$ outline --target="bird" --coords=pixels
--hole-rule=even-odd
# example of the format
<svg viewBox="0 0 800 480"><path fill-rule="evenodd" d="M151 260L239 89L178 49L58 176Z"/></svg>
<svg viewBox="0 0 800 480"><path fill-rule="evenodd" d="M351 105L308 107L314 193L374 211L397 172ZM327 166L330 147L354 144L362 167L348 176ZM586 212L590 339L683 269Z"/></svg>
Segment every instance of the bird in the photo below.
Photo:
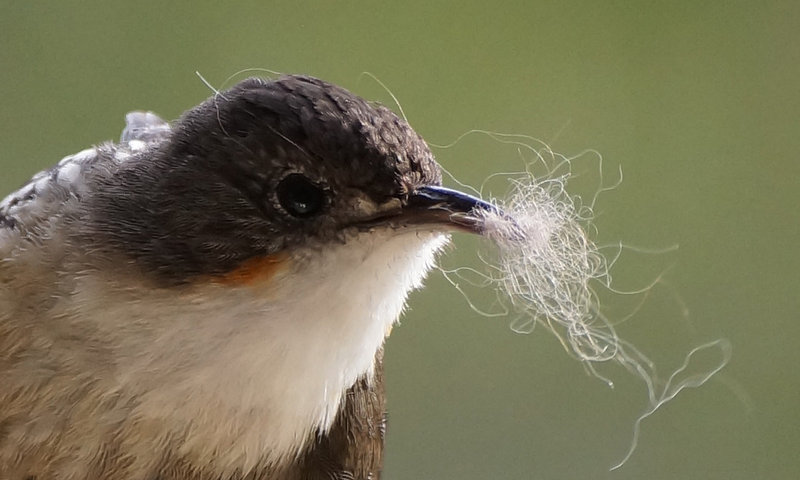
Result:
<svg viewBox="0 0 800 480"><path fill-rule="evenodd" d="M119 142L106 142L67 157L0 202L0 478L9 480L88 479L129 480L221 480L380 479L387 419L382 345L404 309L409 292L420 286L454 231L482 234L481 212L495 207L480 198L443 187L441 169L423 138L392 111L323 80L303 75L282 75L274 79L250 78L213 95L171 123L148 111L130 112Z"/></svg>

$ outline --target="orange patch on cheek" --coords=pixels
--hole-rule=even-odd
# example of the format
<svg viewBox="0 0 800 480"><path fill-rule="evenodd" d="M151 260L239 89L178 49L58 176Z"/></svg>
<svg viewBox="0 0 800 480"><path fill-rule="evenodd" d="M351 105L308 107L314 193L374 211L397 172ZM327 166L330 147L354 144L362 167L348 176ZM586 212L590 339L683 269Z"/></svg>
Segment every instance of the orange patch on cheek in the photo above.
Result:
<svg viewBox="0 0 800 480"><path fill-rule="evenodd" d="M245 261L235 269L217 278L220 283L231 285L252 285L256 283L268 282L278 273L288 267L289 263L289 256L283 252L277 254L261 257L255 257Z"/></svg>

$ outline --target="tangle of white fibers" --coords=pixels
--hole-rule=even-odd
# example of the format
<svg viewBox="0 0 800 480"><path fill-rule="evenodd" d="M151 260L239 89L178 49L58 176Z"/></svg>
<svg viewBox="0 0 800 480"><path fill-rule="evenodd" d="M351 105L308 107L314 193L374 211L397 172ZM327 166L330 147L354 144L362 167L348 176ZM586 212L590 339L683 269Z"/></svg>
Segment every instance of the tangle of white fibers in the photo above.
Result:
<svg viewBox="0 0 800 480"><path fill-rule="evenodd" d="M499 283L500 291L507 293L508 308L517 313L518 319L512 327L525 334L538 323L545 323L579 360L594 362L610 360L617 356L620 343L612 327L596 310L596 296L590 284L591 280L608 278L607 260L585 234L580 222L581 216L591 213L587 207L581 209L565 191L566 177L559 177L537 182L530 176L528 179L511 179L513 188L508 200L499 204L499 211L483 211L484 234L496 244L499 258L488 263L498 269L493 276Z"/></svg>
<svg viewBox="0 0 800 480"><path fill-rule="evenodd" d="M618 292L612 288L609 270L622 249L609 261L589 237L587 231L594 231L592 205L584 205L579 197L569 195L565 188L571 175L570 160L565 159L558 166L562 173L538 180L530 173L510 180L512 189L506 200L494 201L497 211L483 211L484 235L493 242L496 258L481 258L489 269L486 275L467 267L443 272L446 279L460 291L465 293L453 276L479 287L494 287L502 311L495 313L485 313L470 302L471 308L488 316L500 316L510 312L516 316L511 328L520 333L530 333L538 324L555 334L569 353L581 361L590 373L613 386L612 382L597 372L596 365L600 362L615 362L643 380L648 388L648 406L635 422L632 441L627 454L613 469L620 468L630 457L637 446L640 423L685 388L700 386L725 366L730 359L731 347L727 340L719 339L694 348L687 355L683 364L665 381L659 380L654 364L638 349L618 336L612 322L602 313L595 288L602 288L614 293L645 293L652 285L639 292ZM695 366L696 373L690 373L690 363L697 354L706 350L719 352L720 359L710 367Z"/></svg>

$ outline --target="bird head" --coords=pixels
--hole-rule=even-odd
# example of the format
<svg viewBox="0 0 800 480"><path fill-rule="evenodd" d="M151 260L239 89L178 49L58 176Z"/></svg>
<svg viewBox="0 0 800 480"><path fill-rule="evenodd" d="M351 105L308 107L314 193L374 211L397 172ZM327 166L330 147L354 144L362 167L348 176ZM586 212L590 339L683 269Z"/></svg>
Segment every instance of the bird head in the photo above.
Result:
<svg viewBox="0 0 800 480"><path fill-rule="evenodd" d="M228 275L250 260L345 243L361 233L385 228L400 234L412 231L446 232L455 228L479 230L478 220L468 215L476 206L489 207L477 199L441 187L441 170L423 139L405 122L385 107L374 105L337 86L310 77L286 76L272 82L252 78L216 95L184 115L163 141L155 142L137 156L148 161L124 161L108 176L100 175L87 212L90 235L134 262L166 284L190 283L200 276Z"/></svg>

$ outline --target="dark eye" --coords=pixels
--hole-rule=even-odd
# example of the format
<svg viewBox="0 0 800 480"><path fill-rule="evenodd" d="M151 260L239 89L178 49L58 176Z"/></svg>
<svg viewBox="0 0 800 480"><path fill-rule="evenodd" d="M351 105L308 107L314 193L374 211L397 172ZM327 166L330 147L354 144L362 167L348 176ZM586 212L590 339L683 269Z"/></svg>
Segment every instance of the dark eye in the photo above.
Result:
<svg viewBox="0 0 800 480"><path fill-rule="evenodd" d="M295 217L302 218L307 218L318 214L323 208L325 204L325 194L323 190L301 174L290 174L280 181L277 187L277 199L286 212Z"/></svg>

